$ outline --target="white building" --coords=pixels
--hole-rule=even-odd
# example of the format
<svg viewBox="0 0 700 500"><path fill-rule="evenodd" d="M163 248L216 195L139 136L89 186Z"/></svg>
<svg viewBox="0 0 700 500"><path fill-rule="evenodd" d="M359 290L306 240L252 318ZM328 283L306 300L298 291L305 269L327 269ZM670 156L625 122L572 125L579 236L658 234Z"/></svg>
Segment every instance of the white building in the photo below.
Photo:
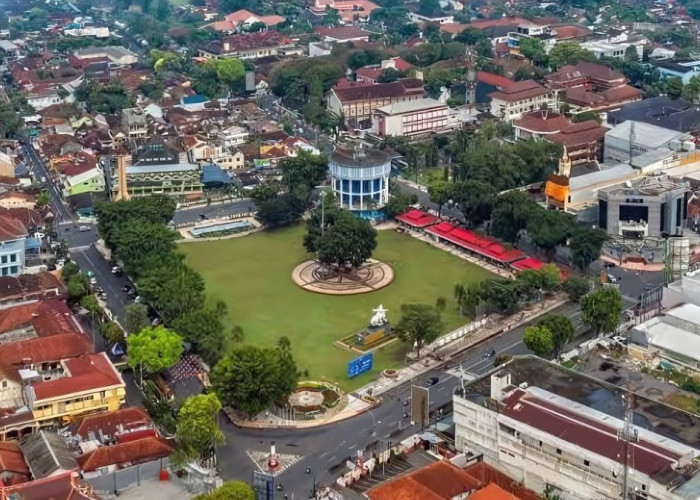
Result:
<svg viewBox="0 0 700 500"><path fill-rule="evenodd" d="M487 96L491 98L491 114L495 117L500 118L506 121L510 121L521 118L523 114L538 110L546 106L551 109L556 105L555 92L544 87L533 80L523 80L525 81L514 82L510 85L504 87L499 91L492 92Z"/></svg>
<svg viewBox="0 0 700 500"><path fill-rule="evenodd" d="M666 152L672 152L671 146L677 143L679 152L685 141L692 139L691 135L639 121L628 120L614 127L606 133L604 141L604 162L609 163L621 162L628 163L650 151L662 150Z"/></svg>
<svg viewBox="0 0 700 500"><path fill-rule="evenodd" d="M331 153L328 163L332 189L340 207L355 212L359 217L376 219L384 217L381 209L389 201L389 178L391 171L391 158L389 154L378 150L358 149L352 150L337 148Z"/></svg>
<svg viewBox="0 0 700 500"><path fill-rule="evenodd" d="M23 273L25 258L25 245L28 235L28 231L20 221L12 217L0 215L0 276L17 276Z"/></svg>
<svg viewBox="0 0 700 500"><path fill-rule="evenodd" d="M145 138L148 134L148 123L145 112L140 108L127 108L122 110L122 126L128 138L132 139L139 138Z"/></svg>
<svg viewBox="0 0 700 500"><path fill-rule="evenodd" d="M84 37L107 38L110 36L109 27L86 26L88 27L82 26L83 27L78 27L64 30L64 34L67 35L77 37Z"/></svg>
<svg viewBox="0 0 700 500"><path fill-rule="evenodd" d="M418 100L393 103L375 109L372 120L372 131L380 137L403 136L413 136L446 131L452 129L457 125L456 121L451 124L449 109L446 104L431 98L423 98Z"/></svg>
<svg viewBox="0 0 700 500"><path fill-rule="evenodd" d="M108 46L104 47L90 47L78 50L74 52L74 56L79 59L108 58L113 63L122 66L126 66L134 64L138 62L138 55L121 46Z"/></svg>
<svg viewBox="0 0 700 500"><path fill-rule="evenodd" d="M581 47L594 53L598 60L602 57L623 59L625 57L625 53L629 46L633 46L637 52L638 60L642 60L644 47L648 41L644 39L632 42L628 41L621 41L605 40L584 42L580 43Z"/></svg>
<svg viewBox="0 0 700 500"><path fill-rule="evenodd" d="M58 94L56 90L51 89L46 91L38 93L31 93L26 96L28 104L30 104L35 110L40 111L50 106L55 104L59 104L63 101Z"/></svg>
<svg viewBox="0 0 700 500"><path fill-rule="evenodd" d="M420 13L409 12L408 16L410 21L414 23L437 23L439 24L454 23L454 16L427 16L419 14Z"/></svg>
<svg viewBox="0 0 700 500"><path fill-rule="evenodd" d="M623 421L625 409L620 396L625 393L609 384L567 370L540 359L528 356L516 358L489 376L471 382L462 394L454 395L455 445L458 451L483 460L537 493L548 491L564 500L616 500L633 497L660 500L685 500L698 497L692 493L700 486L695 460L700 451L688 442L696 442L694 437L681 429L690 424L674 422L674 418L697 418L680 416L683 412L635 395L635 413L648 420L645 428ZM629 490L621 496L624 483ZM564 389L566 396L557 395ZM605 408L606 413L593 408ZM528 384L537 380L538 386ZM657 428L659 433L646 429Z"/></svg>

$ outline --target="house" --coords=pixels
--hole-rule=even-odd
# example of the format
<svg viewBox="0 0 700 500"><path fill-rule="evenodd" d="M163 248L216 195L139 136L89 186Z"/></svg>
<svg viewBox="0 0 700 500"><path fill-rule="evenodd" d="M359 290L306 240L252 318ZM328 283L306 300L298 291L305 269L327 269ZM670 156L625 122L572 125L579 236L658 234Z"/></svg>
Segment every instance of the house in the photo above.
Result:
<svg viewBox="0 0 700 500"><path fill-rule="evenodd" d="M146 118L146 113L140 108L126 108L122 110L122 127L124 131L129 139L136 139L146 137L148 134L148 122Z"/></svg>
<svg viewBox="0 0 700 500"><path fill-rule="evenodd" d="M64 189L63 193L65 197L69 197L85 193L105 193L105 180L104 171L99 167L95 167L74 176L65 175L64 179Z"/></svg>
<svg viewBox="0 0 700 500"><path fill-rule="evenodd" d="M7 485L0 488L0 495L7 499L40 500L52 499L59 500L100 500L100 497L95 493L90 485L79 477L78 472L68 472L45 478L15 485Z"/></svg>
<svg viewBox="0 0 700 500"><path fill-rule="evenodd" d="M347 126L354 128L362 128L367 129L371 127L371 122L374 110L380 107L400 102L422 99L424 94L423 81L419 79L404 79L396 82L345 88L333 88L326 95L325 99L328 110L338 116L343 116Z"/></svg>
<svg viewBox="0 0 700 500"><path fill-rule="evenodd" d="M11 216L4 214L0 214L0 276L17 276L23 273L25 262L25 257L26 243L28 236L28 230L20 221Z"/></svg>
<svg viewBox="0 0 700 500"><path fill-rule="evenodd" d="M454 23L454 16L429 16L421 14L418 12L409 12L408 17L411 22L416 23L430 23L439 24Z"/></svg>
<svg viewBox="0 0 700 500"><path fill-rule="evenodd" d="M54 432L41 430L36 433L23 439L19 444L19 447L34 479L41 479L51 477L78 470L78 464L72 453L63 439Z"/></svg>
<svg viewBox="0 0 700 500"><path fill-rule="evenodd" d="M430 98L423 98L415 100L393 103L375 109L372 120L372 131L380 137L403 136L416 136L447 131L457 127L457 122L450 120L449 110L446 104Z"/></svg>
<svg viewBox="0 0 700 500"><path fill-rule="evenodd" d="M544 139L564 147L572 166L581 164L585 165L603 161L603 140L608 129L602 126L593 120L577 123L573 123L562 115L549 111L535 111L524 115L519 119L512 122L516 139L525 140L532 139Z"/></svg>
<svg viewBox="0 0 700 500"><path fill-rule="evenodd" d="M2 481L2 485L13 485L27 482L31 479L32 475L30 470L25 461L22 451L16 443L4 442L0 442L0 481Z"/></svg>
<svg viewBox="0 0 700 500"><path fill-rule="evenodd" d="M595 111L599 112L616 109L628 103L635 102L642 100L643 94L643 90L627 85L622 86L600 92L587 91L584 87L574 87L566 91L565 102L569 105L572 112Z"/></svg>
<svg viewBox="0 0 700 500"><path fill-rule="evenodd" d="M45 220L41 213L34 209L23 207L18 207L8 208L0 207L0 214L4 214L21 222L23 226L27 228L30 233L32 233L37 230L43 230L45 226Z"/></svg>
<svg viewBox="0 0 700 500"><path fill-rule="evenodd" d="M64 299L68 296L66 287L56 276L46 271L30 274L23 274L18 277L14 277L10 276L0 277L0 303L6 308L9 304L20 303L35 300Z"/></svg>
<svg viewBox="0 0 700 500"><path fill-rule="evenodd" d="M309 10L314 16L323 17L326 13L328 9L332 9L337 10L342 21L346 24L352 24L356 22L366 22L373 11L380 7L369 0L310 0Z"/></svg>
<svg viewBox="0 0 700 500"><path fill-rule="evenodd" d="M281 56L302 55L302 49L297 47L292 39L285 36L276 31L269 30L261 32L245 34L236 34L225 37L221 40L211 42L199 50L199 56L205 58L223 58L256 59L269 56Z"/></svg>
<svg viewBox="0 0 700 500"><path fill-rule="evenodd" d="M368 42L370 33L360 27L354 26L341 26L339 27L317 27L313 30L321 36L324 42L338 42L361 41Z"/></svg>
<svg viewBox="0 0 700 500"><path fill-rule="evenodd" d="M157 437L145 437L132 441L121 442L111 445L102 445L77 457L76 461L82 473L82 477L87 479L106 474L131 466L150 462L168 457L174 452L174 447L164 439Z"/></svg>
<svg viewBox="0 0 700 500"><path fill-rule="evenodd" d="M53 89L49 89L43 91L30 93L26 95L27 102L36 110L39 111L55 104L59 104L64 101L59 95L57 91Z"/></svg>
<svg viewBox="0 0 700 500"><path fill-rule="evenodd" d="M8 209L11 208L22 208L33 209L36 204L37 198L35 195L30 194L19 191L6 191L0 194L0 207Z"/></svg>
<svg viewBox="0 0 700 500"><path fill-rule="evenodd" d="M105 440L111 437L116 439L126 441L134 437L154 436L158 435L157 429L148 415L144 410L138 407L127 407L111 412L107 412L86 416L79 422L71 425L71 433L86 441L103 435Z"/></svg>
<svg viewBox="0 0 700 500"><path fill-rule="evenodd" d="M104 58L114 64L121 66L129 66L138 62L138 55L121 46L107 46L103 47L90 47L78 50L73 53L74 57L79 60L86 60Z"/></svg>
<svg viewBox="0 0 700 500"><path fill-rule="evenodd" d="M247 28L258 23L264 24L266 28L273 28L277 25L286 21L284 17L277 15L270 15L262 16L251 12L247 10L240 10L233 13L226 15L223 20L205 25L201 28L208 28L216 31L237 32L243 31Z"/></svg>
<svg viewBox="0 0 700 500"><path fill-rule="evenodd" d="M496 117L509 121L520 118L523 114L540 109L544 106L553 106L555 99L552 91L542 86L533 80L522 80L524 81L514 82L487 96L491 98L491 114Z"/></svg>
<svg viewBox="0 0 700 500"><path fill-rule="evenodd" d="M4 152L0 151L0 177L15 177L15 163L12 157L8 154Z"/></svg>
<svg viewBox="0 0 700 500"><path fill-rule="evenodd" d="M597 59L604 58L609 58L624 59L628 48L633 46L639 60L642 59L644 48L648 41L644 38L633 41L627 41L612 39L588 41L580 43L581 48L591 51L595 55ZM627 37L622 37L626 39Z"/></svg>

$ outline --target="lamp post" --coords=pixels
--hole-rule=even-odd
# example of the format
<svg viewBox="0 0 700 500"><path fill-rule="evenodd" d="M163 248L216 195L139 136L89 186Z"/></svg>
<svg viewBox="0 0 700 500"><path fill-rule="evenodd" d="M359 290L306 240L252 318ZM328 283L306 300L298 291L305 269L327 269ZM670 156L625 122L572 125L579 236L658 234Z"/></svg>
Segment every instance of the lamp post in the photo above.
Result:
<svg viewBox="0 0 700 500"><path fill-rule="evenodd" d="M316 499L317 495L317 484L315 475L311 467L307 467L304 472L308 475L311 475L312 479L312 495L310 498Z"/></svg>
<svg viewBox="0 0 700 500"><path fill-rule="evenodd" d="M328 194L327 191L321 191L320 195L321 201L321 209L322 213L321 230L323 236L325 229L325 198Z"/></svg>
<svg viewBox="0 0 700 500"><path fill-rule="evenodd" d="M372 432L371 434L376 437L376 426L377 424L381 424L381 421L376 421L372 410L369 410L369 413L372 418L373 423Z"/></svg>

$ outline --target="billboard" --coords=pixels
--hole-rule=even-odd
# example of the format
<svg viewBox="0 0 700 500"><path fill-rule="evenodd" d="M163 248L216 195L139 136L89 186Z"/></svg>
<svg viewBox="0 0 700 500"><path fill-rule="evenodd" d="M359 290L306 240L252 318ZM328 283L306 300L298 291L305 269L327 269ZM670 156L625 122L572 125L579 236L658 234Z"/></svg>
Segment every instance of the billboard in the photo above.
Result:
<svg viewBox="0 0 700 500"><path fill-rule="evenodd" d="M368 371L372 369L373 363L373 353L368 353L353 360L348 363L347 370L347 376L351 378L360 374Z"/></svg>
<svg viewBox="0 0 700 500"><path fill-rule="evenodd" d="M411 388L411 423L420 425L422 431L425 427L429 425L429 392L428 388L414 385Z"/></svg>

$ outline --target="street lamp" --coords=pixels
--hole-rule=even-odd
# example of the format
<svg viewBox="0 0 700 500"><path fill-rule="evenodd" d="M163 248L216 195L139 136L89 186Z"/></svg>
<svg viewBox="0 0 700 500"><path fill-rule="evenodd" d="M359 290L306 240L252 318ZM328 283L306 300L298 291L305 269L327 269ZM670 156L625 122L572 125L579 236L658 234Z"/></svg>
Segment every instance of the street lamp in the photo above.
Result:
<svg viewBox="0 0 700 500"><path fill-rule="evenodd" d="M325 226L325 204L324 200L327 195L327 191L321 191L320 195L321 201L321 208L322 214L321 229L322 235L324 234Z"/></svg>
<svg viewBox="0 0 700 500"><path fill-rule="evenodd" d="M381 421L376 421L372 410L369 410L369 413L372 418L373 423L372 432L371 434L376 437L376 426L377 424L381 424Z"/></svg>
<svg viewBox="0 0 700 500"><path fill-rule="evenodd" d="M305 468L305 472L307 475L311 475L312 479L313 488L312 489L312 495L310 498L316 499L317 495L317 485L316 478L314 473L310 467Z"/></svg>

